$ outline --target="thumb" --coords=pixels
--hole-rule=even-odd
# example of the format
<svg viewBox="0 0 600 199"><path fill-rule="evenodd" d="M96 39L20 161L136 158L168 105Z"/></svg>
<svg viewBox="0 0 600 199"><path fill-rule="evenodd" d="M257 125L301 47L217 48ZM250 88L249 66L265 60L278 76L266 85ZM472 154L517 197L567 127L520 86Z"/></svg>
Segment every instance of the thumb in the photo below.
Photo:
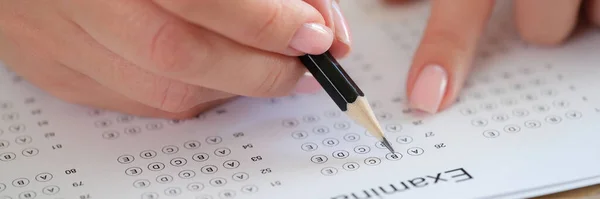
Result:
<svg viewBox="0 0 600 199"><path fill-rule="evenodd" d="M470 70L478 39L482 33L493 7L494 1L490 0L481 0L477 1L467 0L434 0L432 3L431 14L422 39L414 57L407 81L407 91L409 103L412 108L431 113L435 113L450 106L456 99Z"/></svg>

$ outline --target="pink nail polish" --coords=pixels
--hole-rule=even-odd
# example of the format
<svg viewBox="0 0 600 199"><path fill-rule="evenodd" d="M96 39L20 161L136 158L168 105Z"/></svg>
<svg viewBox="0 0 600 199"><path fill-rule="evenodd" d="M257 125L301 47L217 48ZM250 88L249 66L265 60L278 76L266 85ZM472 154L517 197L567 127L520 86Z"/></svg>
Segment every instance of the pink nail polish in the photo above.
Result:
<svg viewBox="0 0 600 199"><path fill-rule="evenodd" d="M292 48L298 51L309 54L320 54L328 50L332 44L334 38L333 31L329 28L323 25L315 23L307 23L302 26L295 34L292 39L289 45Z"/></svg>
<svg viewBox="0 0 600 199"><path fill-rule="evenodd" d="M310 94L315 93L323 88L321 86L318 82L312 75L306 74L298 81L296 88L295 87L295 92L300 93Z"/></svg>
<svg viewBox="0 0 600 199"><path fill-rule="evenodd" d="M445 94L448 81L448 77L446 72L443 67L436 65L429 65L422 69L416 80L409 100L411 107L427 112L432 114L437 112L440 106L440 104Z"/></svg>

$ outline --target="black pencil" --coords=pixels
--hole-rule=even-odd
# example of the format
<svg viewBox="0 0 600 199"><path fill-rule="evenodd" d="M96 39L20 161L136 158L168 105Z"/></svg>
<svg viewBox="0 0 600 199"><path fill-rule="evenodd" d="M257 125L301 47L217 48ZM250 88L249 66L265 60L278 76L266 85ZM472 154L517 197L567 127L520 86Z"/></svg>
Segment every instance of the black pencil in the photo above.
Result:
<svg viewBox="0 0 600 199"><path fill-rule="evenodd" d="M384 133L375 116L363 92L356 84L332 55L331 55L329 51L319 55L313 55L307 54L299 57L301 61L307 69L315 78L332 99L338 107L350 117L365 128L369 132L380 140L384 146L394 153L394 150L389 142L385 137Z"/></svg>

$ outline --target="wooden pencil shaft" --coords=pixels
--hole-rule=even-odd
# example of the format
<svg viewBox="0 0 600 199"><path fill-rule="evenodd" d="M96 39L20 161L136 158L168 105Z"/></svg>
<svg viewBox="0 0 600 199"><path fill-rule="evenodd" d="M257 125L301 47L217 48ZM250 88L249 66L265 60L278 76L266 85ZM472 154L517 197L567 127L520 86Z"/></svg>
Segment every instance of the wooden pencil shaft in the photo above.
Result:
<svg viewBox="0 0 600 199"><path fill-rule="evenodd" d="M328 51L319 55L306 55L298 57L307 69L315 78L332 99L342 111L347 111L347 103L353 103L359 96L363 96L365 95L336 60Z"/></svg>

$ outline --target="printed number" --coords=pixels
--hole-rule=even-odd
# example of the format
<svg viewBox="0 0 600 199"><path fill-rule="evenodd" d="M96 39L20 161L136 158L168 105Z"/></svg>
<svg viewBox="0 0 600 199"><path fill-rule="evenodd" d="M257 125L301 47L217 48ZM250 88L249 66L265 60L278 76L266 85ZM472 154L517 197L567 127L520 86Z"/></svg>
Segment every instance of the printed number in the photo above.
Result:
<svg viewBox="0 0 600 199"><path fill-rule="evenodd" d="M72 183L73 188L74 187L78 187L83 186L83 182L81 181L77 182Z"/></svg>
<svg viewBox="0 0 600 199"><path fill-rule="evenodd" d="M35 109L31 111L32 116L33 115L37 115L41 114L42 110L40 109Z"/></svg>
<svg viewBox="0 0 600 199"><path fill-rule="evenodd" d="M253 148L253 145L251 144L246 144L241 146L243 147L241 148L246 149Z"/></svg>
<svg viewBox="0 0 600 199"><path fill-rule="evenodd" d="M244 135L244 133L242 132L237 132L239 133L235 133L232 135L236 138L245 136Z"/></svg>
<svg viewBox="0 0 600 199"><path fill-rule="evenodd" d="M79 199L90 199L91 198L90 194L85 194L87 195L81 195L80 194Z"/></svg>
<svg viewBox="0 0 600 199"><path fill-rule="evenodd" d="M417 121L413 121L412 124L416 126L424 124L423 123L423 121L421 120L415 120Z"/></svg>
<svg viewBox="0 0 600 199"><path fill-rule="evenodd" d="M262 160L262 157L260 156L254 156L256 157L251 157L251 160L255 162L258 161Z"/></svg>
<svg viewBox="0 0 600 199"><path fill-rule="evenodd" d="M435 135L433 132L427 132L426 134L425 132L425 137L431 137Z"/></svg>
<svg viewBox="0 0 600 199"><path fill-rule="evenodd" d="M76 169L67 169L69 170L65 170L65 174L70 175L71 174L75 174L77 172Z"/></svg>
<svg viewBox="0 0 600 199"><path fill-rule="evenodd" d="M53 145L52 148L53 150L60 149L63 147L61 144L55 144L57 145Z"/></svg>
<svg viewBox="0 0 600 199"><path fill-rule="evenodd" d="M273 171L269 168L264 168L266 169L261 169L261 173L264 174L270 173Z"/></svg>
<svg viewBox="0 0 600 199"><path fill-rule="evenodd" d="M45 138L49 138L57 136L56 135L56 133L52 132L48 132L50 133L45 133L44 136Z"/></svg>
<svg viewBox="0 0 600 199"><path fill-rule="evenodd" d="M275 181L270 183L271 185L271 186L275 187L276 186L280 186L283 184L279 181Z"/></svg>
<svg viewBox="0 0 600 199"><path fill-rule="evenodd" d="M46 120L41 120L43 121L38 121L37 125L38 123L38 126L43 127L41 126L46 126L50 123Z"/></svg>
<svg viewBox="0 0 600 199"><path fill-rule="evenodd" d="M443 148L447 147L446 146L445 143L438 143L440 144L435 144L434 147L438 149Z"/></svg>

